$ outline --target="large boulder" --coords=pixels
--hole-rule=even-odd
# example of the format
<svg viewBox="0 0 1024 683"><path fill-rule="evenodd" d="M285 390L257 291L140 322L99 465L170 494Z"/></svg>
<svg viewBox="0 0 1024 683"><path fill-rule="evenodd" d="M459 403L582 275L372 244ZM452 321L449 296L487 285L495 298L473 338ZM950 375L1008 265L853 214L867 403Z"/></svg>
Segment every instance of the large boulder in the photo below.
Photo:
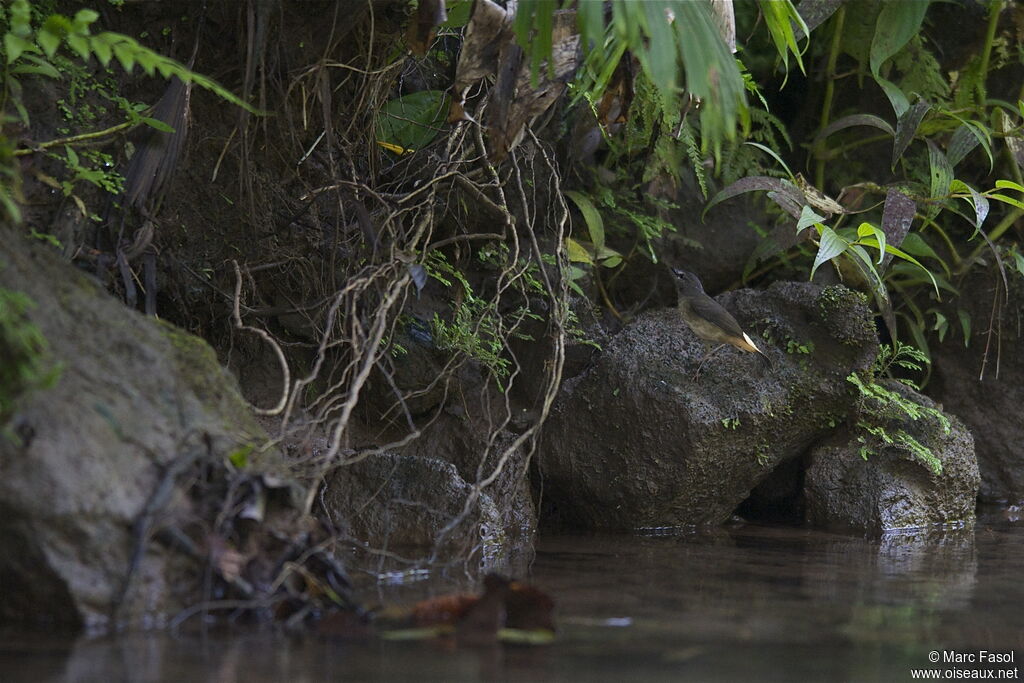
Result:
<svg viewBox="0 0 1024 683"><path fill-rule="evenodd" d="M996 289L1003 287L999 275L978 273L964 283L957 304L972 322L973 333L967 346L958 332L952 332L946 343L932 347L934 374L926 390L947 409L962 418L974 435L981 476L980 497L984 502L1017 504L1024 501L1024 449L1019 448L1024 438L1024 423L1021 419L1021 407L1024 403L1024 339L1016 322L1000 323L992 319L994 298L1005 296ZM1024 289L1019 278L1011 278L1011 293L1001 316L1003 321L1018 321L1024 314Z"/></svg>
<svg viewBox="0 0 1024 683"><path fill-rule="evenodd" d="M877 448L865 460L861 448L876 440L858 427L844 428L813 449L804 477L804 489L807 521L816 526L871 532L924 527L941 524L973 522L980 477L971 434L959 419L948 415L948 429L934 413L925 413L915 420L906 415L899 419L889 419L876 426L885 429L890 438L902 431L931 452L942 468L934 467L907 448L896 445ZM879 383L883 388L927 408L936 409L935 403L901 383L889 380Z"/></svg>
<svg viewBox="0 0 1024 683"><path fill-rule="evenodd" d="M714 355L697 378L694 373L706 350L673 307L643 314L607 344L593 366L577 377L567 380L546 424L538 465L544 501L554 518L572 526L617 529L721 523L779 463L800 456L846 418L856 399L856 388L844 379L852 372L869 368L877 352L876 333L862 296L840 286L824 287L808 283L777 283L765 291L742 290L725 294L718 299L762 345L774 362L774 370L763 369L759 358L727 348Z"/></svg>
<svg viewBox="0 0 1024 683"><path fill-rule="evenodd" d="M184 503L163 485L182 463L198 457L218 456L265 438L230 375L223 370L206 343L174 327L131 311L102 290L92 278L66 264L50 247L23 244L20 237L7 234L0 260L0 287L25 294L35 303L25 316L49 341L48 361L61 367L56 385L19 396L0 430L0 583L3 587L0 622L28 621L97 627L109 625L115 612L119 623L142 623L174 613L196 597L180 581L187 564L181 556L147 543L165 513ZM145 514L152 523L150 528L136 525ZM132 582L126 582L129 566L135 564ZM134 556L139 547L149 548L140 556Z"/></svg>

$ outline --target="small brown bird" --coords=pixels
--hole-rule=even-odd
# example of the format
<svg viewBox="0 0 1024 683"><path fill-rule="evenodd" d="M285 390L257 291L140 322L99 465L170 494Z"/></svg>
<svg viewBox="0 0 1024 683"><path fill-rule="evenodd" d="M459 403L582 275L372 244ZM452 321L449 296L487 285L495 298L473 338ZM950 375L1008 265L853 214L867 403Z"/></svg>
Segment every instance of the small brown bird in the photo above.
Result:
<svg viewBox="0 0 1024 683"><path fill-rule="evenodd" d="M741 328L735 319L726 309L705 293L702 284L696 275L686 270L672 269L676 276L680 299L679 309L684 320L702 341L719 344L703 357L696 374L698 375L705 362L727 343L743 351L758 353L771 368L771 360Z"/></svg>

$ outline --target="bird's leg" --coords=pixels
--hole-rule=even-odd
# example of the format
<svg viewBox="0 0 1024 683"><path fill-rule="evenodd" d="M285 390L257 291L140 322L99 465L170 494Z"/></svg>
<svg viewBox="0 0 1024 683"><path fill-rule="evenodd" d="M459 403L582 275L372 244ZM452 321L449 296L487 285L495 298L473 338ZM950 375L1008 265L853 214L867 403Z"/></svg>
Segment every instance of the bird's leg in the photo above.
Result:
<svg viewBox="0 0 1024 683"><path fill-rule="evenodd" d="M726 344L722 343L717 346L709 352L705 354L700 363L694 375L694 382L698 379L701 371L705 363L716 353L723 348Z"/></svg>

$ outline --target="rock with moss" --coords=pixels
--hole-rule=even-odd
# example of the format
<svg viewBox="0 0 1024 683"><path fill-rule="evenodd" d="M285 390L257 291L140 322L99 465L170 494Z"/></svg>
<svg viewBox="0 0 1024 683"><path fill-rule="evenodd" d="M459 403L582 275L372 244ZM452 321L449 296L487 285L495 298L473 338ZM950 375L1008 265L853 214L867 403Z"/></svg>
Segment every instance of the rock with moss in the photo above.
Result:
<svg viewBox="0 0 1024 683"><path fill-rule="evenodd" d="M958 418L942 414L933 401L899 382L888 380L878 382L879 394L891 394L921 408L911 414L862 416L857 425L842 429L814 448L804 475L804 490L807 521L815 526L870 532L927 527L932 525L973 522L980 477L972 435Z"/></svg>
<svg viewBox="0 0 1024 683"><path fill-rule="evenodd" d="M856 403L857 389L844 379L852 372L869 369L879 348L869 312L861 295L841 287L824 288L810 283L777 283L764 291L740 290L718 298L774 361L774 370L765 369L757 357L728 348L713 356L696 379L694 374L706 350L673 307L643 314L604 345L604 351L587 371L566 381L548 422L538 460L546 510L570 526L619 529L718 523L727 519L752 490L783 463L801 456L842 421Z"/></svg>
<svg viewBox="0 0 1024 683"><path fill-rule="evenodd" d="M137 535L135 526L159 489L166 473L188 458L219 458L266 438L229 374L221 368L207 343L174 327L134 313L103 291L92 278L70 266L48 246L24 244L17 236L7 235L0 263L0 288L16 292L35 303L22 315L46 340L46 366L61 368L53 386L40 385L18 395L0 427L0 570L5 600L0 601L0 620L101 627L115 620L128 624L154 623L198 599L195 562ZM188 514L188 503L171 488L147 532L155 532L177 512ZM131 564L135 569L131 583L125 581ZM147 550L133 558L138 546Z"/></svg>
<svg viewBox="0 0 1024 683"><path fill-rule="evenodd" d="M471 484L464 480L455 465L442 459L383 451L355 463L336 468L327 479L322 497L323 511L341 538L354 541L357 547L370 552L374 566L379 565L381 550L408 558L428 557L436 550L440 557L475 558L487 569L505 569L519 549L529 548L533 526L532 514L524 518L525 524L516 524L505 500L495 500L487 488L474 498Z"/></svg>

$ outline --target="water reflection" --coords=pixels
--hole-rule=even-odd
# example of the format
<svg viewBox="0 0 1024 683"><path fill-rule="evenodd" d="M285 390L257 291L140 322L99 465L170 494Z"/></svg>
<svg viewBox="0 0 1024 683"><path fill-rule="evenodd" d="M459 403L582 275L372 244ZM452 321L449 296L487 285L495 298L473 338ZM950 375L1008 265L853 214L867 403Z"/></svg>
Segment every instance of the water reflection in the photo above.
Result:
<svg viewBox="0 0 1024 683"><path fill-rule="evenodd" d="M791 528L747 525L676 537L597 536L550 537L541 539L529 579L557 598L560 633L556 644L545 648L454 648L444 643L338 642L316 637L287 638L268 633L239 632L229 636L140 635L77 641L71 644L37 638L5 638L0 648L0 681L174 681L473 680L696 680L910 680L910 668L927 667L930 650L1016 650L1018 662L1024 654L1024 594L1019 572L1024 563L1024 526L1002 519L979 522L977 527L905 532L869 539ZM379 587L382 600L413 599L408 587ZM427 581L416 590L433 594L445 587Z"/></svg>

